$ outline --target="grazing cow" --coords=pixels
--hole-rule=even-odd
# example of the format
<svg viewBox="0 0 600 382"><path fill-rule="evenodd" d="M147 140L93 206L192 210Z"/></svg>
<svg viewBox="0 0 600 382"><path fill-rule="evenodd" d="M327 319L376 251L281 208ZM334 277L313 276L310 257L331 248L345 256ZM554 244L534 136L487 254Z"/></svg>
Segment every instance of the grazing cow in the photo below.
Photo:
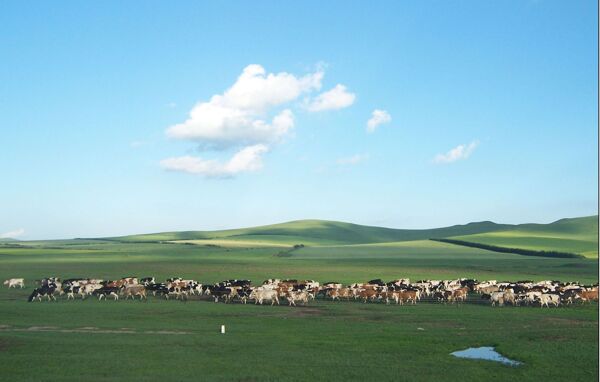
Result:
<svg viewBox="0 0 600 382"><path fill-rule="evenodd" d="M153 277L145 277L140 279L141 284L145 286L148 286L152 284L155 284L155 278Z"/></svg>
<svg viewBox="0 0 600 382"><path fill-rule="evenodd" d="M515 295L511 290L504 292L503 297L504 303L509 303L514 306L516 306L518 301L517 299L517 295Z"/></svg>
<svg viewBox="0 0 600 382"><path fill-rule="evenodd" d="M540 308L544 306L549 307L549 304L553 304L557 308L560 303L560 296L557 294L542 293L538 298L537 296L537 300L540 304Z"/></svg>
<svg viewBox="0 0 600 382"><path fill-rule="evenodd" d="M72 286L67 286L62 289L62 294L66 293L67 295L67 300L73 299L74 301L76 293L77 294L79 294L83 300L85 295L81 292L81 286L76 286L70 285Z"/></svg>
<svg viewBox="0 0 600 382"><path fill-rule="evenodd" d="M498 285L491 285L489 286L481 287L477 288L477 292L481 294L490 294L490 295L494 292L498 292L500 288Z"/></svg>
<svg viewBox="0 0 600 382"><path fill-rule="evenodd" d="M217 284L215 285L211 286L207 289L211 292L208 293L214 298L214 302L217 303L221 297L225 301L223 302L227 302L233 290L229 287Z"/></svg>
<svg viewBox="0 0 600 382"><path fill-rule="evenodd" d="M458 302L459 301L463 302L467 299L469 288L467 287L461 287L463 288L459 288L452 291L452 295L451 299L454 301Z"/></svg>
<svg viewBox="0 0 600 382"><path fill-rule="evenodd" d="M293 287L289 285L282 282L283 283L278 284L278 285L274 290L278 293L278 297L283 297L287 296L288 291L293 290Z"/></svg>
<svg viewBox="0 0 600 382"><path fill-rule="evenodd" d="M82 298L86 295L92 295L92 294L95 290L100 289L104 287L102 284L87 284L80 286L79 292L82 296Z"/></svg>
<svg viewBox="0 0 600 382"><path fill-rule="evenodd" d="M51 284L44 285L40 287L35 289L29 297L27 302L32 302L33 300L37 298L40 302L42 301L42 297L47 297L49 302L52 299L56 301L56 296L55 298L54 294L57 288L56 285L51 283Z"/></svg>
<svg viewBox="0 0 600 382"><path fill-rule="evenodd" d="M348 301L352 294L352 291L348 288L341 288L339 289L328 289L326 295L332 298L332 300L343 298L346 298Z"/></svg>
<svg viewBox="0 0 600 382"><path fill-rule="evenodd" d="M434 298L435 298L440 302L444 302L452 301L452 291L442 290L444 291L438 291L434 292Z"/></svg>
<svg viewBox="0 0 600 382"><path fill-rule="evenodd" d="M410 284L410 279L406 278L400 278L402 279L397 279L387 283L387 285L392 284L396 286L409 286Z"/></svg>
<svg viewBox="0 0 600 382"><path fill-rule="evenodd" d="M227 280L223 282L222 283L228 286L241 287L248 287L251 285L251 281L250 280L240 279L242 280L234 279L230 279L232 280Z"/></svg>
<svg viewBox="0 0 600 382"><path fill-rule="evenodd" d="M307 291L289 291L287 297L290 306L294 305L295 307L296 305L296 301L301 301L305 306L308 302L309 295Z"/></svg>
<svg viewBox="0 0 600 382"><path fill-rule="evenodd" d="M494 306L497 304L500 306L503 306L504 304L504 292L495 291L497 292L491 292L490 297L491 305Z"/></svg>
<svg viewBox="0 0 600 382"><path fill-rule="evenodd" d="M474 291L475 288L477 284L477 280L475 279L462 279L461 278L460 283L462 287L466 287L470 290L468 291Z"/></svg>
<svg viewBox="0 0 600 382"><path fill-rule="evenodd" d="M577 293L576 296L577 299L581 299L583 303L584 302L598 301L599 298L597 289L593 290L583 291Z"/></svg>
<svg viewBox="0 0 600 382"><path fill-rule="evenodd" d="M7 280L2 284L7 285L8 285L8 288L12 288L11 287L15 288L18 286L22 289L24 286L24 278L12 278Z"/></svg>
<svg viewBox="0 0 600 382"><path fill-rule="evenodd" d="M339 289L343 287L344 286L340 283L336 282L328 282L323 284L323 288L328 289Z"/></svg>
<svg viewBox="0 0 600 382"><path fill-rule="evenodd" d="M561 295L561 300L567 304L572 304L574 300L575 300L579 299L578 294L584 290L580 288L574 289L576 288L571 288L567 289L563 289L563 292L559 295Z"/></svg>
<svg viewBox="0 0 600 382"><path fill-rule="evenodd" d="M274 290L267 290L255 289L250 294L249 298L255 300L255 304L260 304L262 305L265 300L271 301L271 306L275 303L279 304L278 293Z"/></svg>
<svg viewBox="0 0 600 382"><path fill-rule="evenodd" d="M398 294L398 292L392 291L387 291L389 292L385 292L381 293L381 296L384 300L386 304L390 304L390 300L394 300L396 303L397 304L399 303Z"/></svg>
<svg viewBox="0 0 600 382"><path fill-rule="evenodd" d="M119 299L119 294L118 296L119 288L117 287L107 287L105 286L100 288L93 291L92 294L98 296L99 301L103 298L107 299L108 296L113 296L113 297L115 301Z"/></svg>
<svg viewBox="0 0 600 382"><path fill-rule="evenodd" d="M398 303L403 306L404 302L411 302L411 304L415 305L419 295L419 291L409 290L404 290L406 291L401 291L397 292L398 298Z"/></svg>
<svg viewBox="0 0 600 382"><path fill-rule="evenodd" d="M155 296L158 294L160 295L164 295L168 293L168 289L169 289L166 284L162 283L152 283L154 284L145 285L146 290L150 292Z"/></svg>
<svg viewBox="0 0 600 382"><path fill-rule="evenodd" d="M139 296L140 300L145 299L147 299L146 290L146 289L143 285L135 284L131 284L133 285L128 285L123 289L123 293L125 296L126 301L130 296L133 299L135 299L135 296Z"/></svg>
<svg viewBox="0 0 600 382"><path fill-rule="evenodd" d="M276 285L280 283L282 281L279 279L268 279L264 281L263 281L262 285Z"/></svg>
<svg viewBox="0 0 600 382"><path fill-rule="evenodd" d="M167 288L166 292L162 293L167 301L173 294L176 298L176 300L181 298L182 301L187 299L187 290L188 289L184 288L177 289L173 287L169 288Z"/></svg>
<svg viewBox="0 0 600 382"><path fill-rule="evenodd" d="M252 289L249 287L243 287L238 290L237 291L236 297L240 300L241 303L246 304L248 299L249 299L252 292Z"/></svg>
<svg viewBox="0 0 600 382"><path fill-rule="evenodd" d="M379 293L376 291L372 289L365 289L360 291L358 295L363 301L363 303L367 303L368 300L374 301L379 298Z"/></svg>

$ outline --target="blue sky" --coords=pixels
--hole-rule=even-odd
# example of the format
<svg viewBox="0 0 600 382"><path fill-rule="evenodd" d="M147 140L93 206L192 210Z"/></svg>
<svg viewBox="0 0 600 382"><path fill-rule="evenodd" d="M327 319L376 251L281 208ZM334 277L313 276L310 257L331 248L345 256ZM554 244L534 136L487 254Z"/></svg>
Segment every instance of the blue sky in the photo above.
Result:
<svg viewBox="0 0 600 382"><path fill-rule="evenodd" d="M2 176L0 182L0 235L27 239L101 236L174 230L215 229L265 224L305 218L328 219L404 228L426 228L486 220L508 223L542 222L597 213L598 149L597 4L592 1L472 1L284 2L280 1L242 2L15 2L0 3L0 119ZM369 131L367 122L377 110L379 124Z"/></svg>

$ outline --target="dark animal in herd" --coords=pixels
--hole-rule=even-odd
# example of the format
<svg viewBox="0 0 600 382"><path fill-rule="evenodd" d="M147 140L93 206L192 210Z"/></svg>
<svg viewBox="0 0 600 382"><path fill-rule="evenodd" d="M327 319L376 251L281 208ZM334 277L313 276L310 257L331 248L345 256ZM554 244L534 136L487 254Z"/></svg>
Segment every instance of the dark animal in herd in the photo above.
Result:
<svg viewBox="0 0 600 382"><path fill-rule="evenodd" d="M439 280L421 280L411 283L409 279L398 279L386 282L380 279L371 280L366 283L355 283L348 285L332 281L321 284L313 280L279 279L268 279L258 286L252 286L250 280L227 280L211 285L203 285L194 280L186 280L179 277L169 278L163 283L156 283L154 276L141 278L130 276L115 280L73 278L62 280L56 276L39 280L39 287L35 288L27 301L57 300L56 295L67 294L67 300L95 296L100 300L111 298L116 301L121 297L144 300L150 294L168 299L172 298L186 300L192 295L209 296L216 302L221 301L227 303L235 301L245 304L251 299L256 304L280 304L281 299L285 299L291 307L299 303L304 305L319 297L333 300L356 300L364 302L380 302L399 304L415 304L423 298L444 303L463 303L473 294L480 295L479 300L488 301L493 306L514 305L512 306L537 304L542 307L558 306L562 304L568 305L578 301L584 303L598 300L598 284L586 285L549 280L537 282L526 280L514 282L480 281L473 279Z"/></svg>

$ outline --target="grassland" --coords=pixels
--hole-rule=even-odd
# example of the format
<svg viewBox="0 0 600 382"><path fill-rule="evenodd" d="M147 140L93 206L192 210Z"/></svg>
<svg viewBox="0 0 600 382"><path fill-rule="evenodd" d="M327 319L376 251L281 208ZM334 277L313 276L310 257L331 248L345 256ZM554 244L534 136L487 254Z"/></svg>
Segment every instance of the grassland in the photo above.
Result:
<svg viewBox="0 0 600 382"><path fill-rule="evenodd" d="M206 301L166 301L152 298L148 301L60 301L56 303L26 303L26 297L31 291L31 280L45 276L117 278L132 275L165 278L173 276L190 277L206 283L231 278L247 278L259 283L269 277L309 278L347 283L375 278L444 278L467 277L504 280L529 279L555 279L597 283L598 263L595 259L553 259L504 254L425 240L430 233L410 236L365 231L342 243L344 229L317 221L308 223L309 230L263 230L257 235L251 229L225 234L194 233L145 235L104 240L77 240L18 242L22 247L0 246L0 278L25 277L30 287L20 290L0 288L0 380L23 381L75 380L114 381L129 380L160 381L170 380L273 381L401 380L420 381L459 379L500 381L509 379L597 381L598 372L598 304L548 309L529 307L495 309L483 304L445 305L423 303L409 306L319 301L297 308L214 303ZM484 361L462 360L451 357L448 353L468 347L494 345L504 356L525 362L523 366L515 368ZM227 324L228 334L217 334L220 324ZM482 227L470 225L467 232L481 232ZM291 244L305 244L304 248L292 249ZM455 228L446 232L450 235L462 230Z"/></svg>

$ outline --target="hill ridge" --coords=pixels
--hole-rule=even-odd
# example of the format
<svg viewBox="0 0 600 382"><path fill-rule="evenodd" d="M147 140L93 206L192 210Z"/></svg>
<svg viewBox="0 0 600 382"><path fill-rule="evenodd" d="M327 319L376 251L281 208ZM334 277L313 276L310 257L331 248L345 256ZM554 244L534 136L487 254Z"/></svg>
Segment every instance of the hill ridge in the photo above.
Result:
<svg viewBox="0 0 600 382"><path fill-rule="evenodd" d="M543 224L530 223L520 224L502 224L487 220L430 229L403 229L364 225L337 221L318 219L305 219L252 227L232 229L207 231L175 231L114 237L103 238L101 239L126 242L155 241L226 240L264 241L277 242L284 244L330 245L343 244L363 244L418 240L487 234L495 232L514 232L524 230L534 232L553 232L571 235L584 235L588 237L597 227L597 215L578 218L564 218L551 223Z"/></svg>

